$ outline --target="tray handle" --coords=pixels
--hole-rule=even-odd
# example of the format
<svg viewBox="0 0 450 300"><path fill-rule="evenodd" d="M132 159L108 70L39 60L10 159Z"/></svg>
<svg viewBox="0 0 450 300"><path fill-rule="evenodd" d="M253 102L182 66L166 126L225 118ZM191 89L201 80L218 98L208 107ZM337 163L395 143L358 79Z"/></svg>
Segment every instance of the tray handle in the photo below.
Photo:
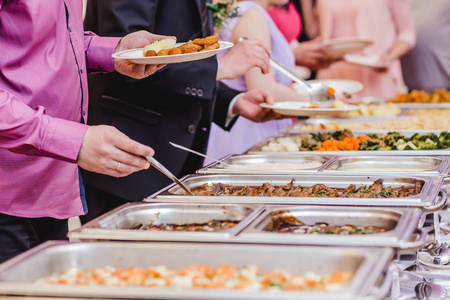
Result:
<svg viewBox="0 0 450 300"><path fill-rule="evenodd" d="M368 295L361 298L362 299L367 300L378 299L382 299L386 298L386 297L390 291L392 285L393 279L393 273L396 269L397 267L395 263L396 262L391 262L387 270L386 270L383 282L380 287L375 287Z"/></svg>
<svg viewBox="0 0 450 300"><path fill-rule="evenodd" d="M414 240L401 243L400 246L401 250L399 252L408 250L407 251L419 249L423 247L425 245L427 236L428 236L428 232L422 229L415 229L414 233L416 237L415 236Z"/></svg>
<svg viewBox="0 0 450 300"><path fill-rule="evenodd" d="M434 205L426 207L423 208L423 213L426 214L432 213L441 209L446 205L448 196L447 193L441 190L439 193L440 197L441 195L441 200L437 203Z"/></svg>

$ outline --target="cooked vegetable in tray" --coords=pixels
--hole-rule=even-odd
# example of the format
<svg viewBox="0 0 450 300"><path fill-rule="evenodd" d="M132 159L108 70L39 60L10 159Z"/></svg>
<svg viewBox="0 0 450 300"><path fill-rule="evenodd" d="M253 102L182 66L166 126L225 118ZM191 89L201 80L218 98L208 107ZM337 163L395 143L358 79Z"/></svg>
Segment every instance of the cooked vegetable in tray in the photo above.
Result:
<svg viewBox="0 0 450 300"><path fill-rule="evenodd" d="M450 148L450 132L446 131L442 131L439 135L433 133L421 134L417 133L408 138L399 132L394 131L386 134L374 133L365 135L355 136L350 130L346 129L332 132L318 133L313 133L296 136L279 137L272 141L261 147L261 151L266 152L301 151L343 151L358 150L362 151L377 150L433 150Z"/></svg>
<svg viewBox="0 0 450 300"><path fill-rule="evenodd" d="M143 268L138 267L120 268L109 266L81 271L72 270L37 281L36 284L62 284L108 286L158 287L186 288L229 289L262 290L311 290L334 290L343 288L353 278L353 272L337 271L330 274L322 275L312 273L298 274L282 269L266 272L262 272L256 265L247 265L241 268L237 268L231 265L221 265L214 269L206 265L190 265L179 271L162 265Z"/></svg>
<svg viewBox="0 0 450 300"><path fill-rule="evenodd" d="M192 223L176 224L156 222L152 222L148 224L138 223L133 224L130 229L138 230L161 231L197 231L208 232L219 231L225 229L231 228L235 226L239 223L239 220L218 220L214 219L204 223Z"/></svg>
<svg viewBox="0 0 450 300"><path fill-rule="evenodd" d="M349 224L341 225L341 226L325 223L327 222L317 222L314 224L306 224L290 214L288 210L282 210L270 213L272 224L264 229L265 231L269 231L281 233L311 234L323 234L346 235L354 235L369 234L385 232L387 230L380 227L368 225L366 226L360 226Z"/></svg>
<svg viewBox="0 0 450 300"><path fill-rule="evenodd" d="M227 184L217 183L211 183L204 184L198 187L191 188L191 191L197 196L263 196L286 197L328 197L351 198L396 198L412 196L420 193L423 186L424 182L420 180L409 186L402 185L398 187L383 187L383 179L378 179L371 186L362 185L358 187L352 184L345 188L337 188L329 187L323 184L318 184L311 186L294 185L294 180L283 186L273 185L269 183L263 183L262 186L235 186Z"/></svg>

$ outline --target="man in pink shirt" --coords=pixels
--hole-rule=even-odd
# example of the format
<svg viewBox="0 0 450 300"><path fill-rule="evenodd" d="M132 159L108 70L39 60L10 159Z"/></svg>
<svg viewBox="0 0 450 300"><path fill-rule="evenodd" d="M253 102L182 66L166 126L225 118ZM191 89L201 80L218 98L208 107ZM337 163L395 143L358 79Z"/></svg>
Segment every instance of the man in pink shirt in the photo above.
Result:
<svg viewBox="0 0 450 300"><path fill-rule="evenodd" d="M88 101L87 70L116 71L137 79L144 78L163 66L153 65L136 65L126 60L114 60L110 55L116 51L143 46L162 37L145 31L135 32L123 38L103 38L89 32L83 32L82 15L82 1L68 0L28 1L24 0L12 1L0 0L0 215L0 262L49 239L66 239L68 218L84 214L86 210L82 169L119 177L150 167L148 163L142 156L154 155L153 149L130 139L112 126L86 126Z"/></svg>

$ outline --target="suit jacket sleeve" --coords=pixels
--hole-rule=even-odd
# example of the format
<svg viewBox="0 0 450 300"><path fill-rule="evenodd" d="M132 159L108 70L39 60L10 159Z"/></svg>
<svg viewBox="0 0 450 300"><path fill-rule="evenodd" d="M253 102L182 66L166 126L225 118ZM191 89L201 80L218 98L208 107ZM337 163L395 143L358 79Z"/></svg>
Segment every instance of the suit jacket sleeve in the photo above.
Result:
<svg viewBox="0 0 450 300"><path fill-rule="evenodd" d="M229 106L233 98L241 93L227 86L226 84L219 82L218 89L217 98L215 107L214 112L214 122L222 128L229 131L237 119L236 116L226 127L225 124L226 120Z"/></svg>

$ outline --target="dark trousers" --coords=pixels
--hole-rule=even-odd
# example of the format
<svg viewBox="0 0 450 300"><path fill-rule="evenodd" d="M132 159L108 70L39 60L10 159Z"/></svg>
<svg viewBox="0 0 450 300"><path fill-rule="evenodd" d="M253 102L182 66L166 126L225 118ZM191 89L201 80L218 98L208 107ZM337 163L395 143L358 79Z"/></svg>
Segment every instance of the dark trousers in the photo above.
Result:
<svg viewBox="0 0 450 300"><path fill-rule="evenodd" d="M80 220L82 224L84 224L100 216L117 207L129 202L128 200L118 197L103 191L99 189L95 188L88 184L85 189L87 205L88 209L88 214L80 216Z"/></svg>
<svg viewBox="0 0 450 300"><path fill-rule="evenodd" d="M51 218L24 218L1 214L0 215L0 262L3 262L25 251L30 249L39 244L49 240L67 240L68 226L68 219L62 220Z"/></svg>

